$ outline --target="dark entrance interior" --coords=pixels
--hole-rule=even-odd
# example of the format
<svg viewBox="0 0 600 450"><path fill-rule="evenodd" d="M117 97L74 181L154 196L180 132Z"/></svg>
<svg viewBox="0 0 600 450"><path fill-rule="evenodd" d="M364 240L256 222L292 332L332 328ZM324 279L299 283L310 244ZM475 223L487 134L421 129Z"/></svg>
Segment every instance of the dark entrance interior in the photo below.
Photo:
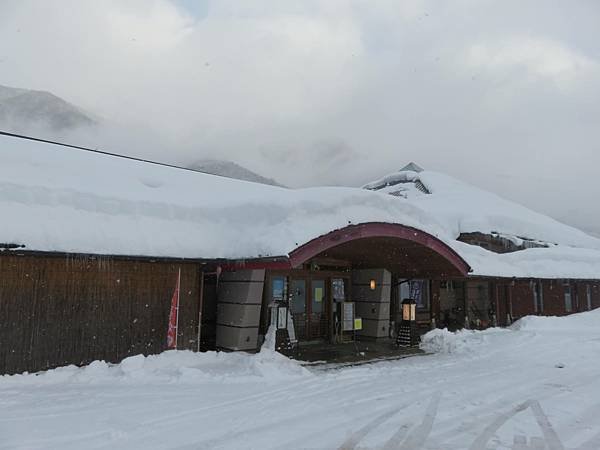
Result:
<svg viewBox="0 0 600 450"><path fill-rule="evenodd" d="M309 276L299 277L293 276L290 283L291 293L290 307L298 340L306 341L327 340L330 334L329 329L331 324L329 318L330 301L329 292L326 278Z"/></svg>
<svg viewBox="0 0 600 450"><path fill-rule="evenodd" d="M350 273L346 271L314 270L313 265L313 271L309 268L284 271L271 271L267 273L268 281L264 301L265 306L274 302L284 302L289 307L296 339L304 343L317 342L331 342L336 331L335 300L335 296L339 302L347 299ZM265 317L264 328L267 324L269 318ZM343 286L340 290L340 284Z"/></svg>

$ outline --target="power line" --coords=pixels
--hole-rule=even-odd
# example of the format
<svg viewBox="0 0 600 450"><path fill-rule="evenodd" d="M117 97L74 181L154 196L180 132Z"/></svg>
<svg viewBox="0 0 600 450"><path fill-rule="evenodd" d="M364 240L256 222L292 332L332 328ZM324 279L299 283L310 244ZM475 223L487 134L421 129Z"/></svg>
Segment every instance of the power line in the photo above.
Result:
<svg viewBox="0 0 600 450"><path fill-rule="evenodd" d="M55 145L69 148L84 151L100 154L108 156L141 162L161 166L194 172L218 176L225 178L231 178L224 176L193 169L186 167L140 158L90 148L49 140L18 134L2 131L0 129L0 135L5 136L27 140Z"/></svg>

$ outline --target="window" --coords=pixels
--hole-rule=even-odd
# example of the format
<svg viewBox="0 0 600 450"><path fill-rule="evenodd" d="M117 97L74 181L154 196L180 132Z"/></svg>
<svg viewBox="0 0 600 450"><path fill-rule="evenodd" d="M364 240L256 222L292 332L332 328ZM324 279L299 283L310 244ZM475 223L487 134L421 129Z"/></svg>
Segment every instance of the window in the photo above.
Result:
<svg viewBox="0 0 600 450"><path fill-rule="evenodd" d="M570 284L565 284L564 287L564 291L565 311L568 312L572 312L572 295L571 288Z"/></svg>
<svg viewBox="0 0 600 450"><path fill-rule="evenodd" d="M323 312L323 305L325 298L325 280L312 280L312 306L311 304L313 314L319 314Z"/></svg>
<svg viewBox="0 0 600 450"><path fill-rule="evenodd" d="M271 277L271 291L272 295L271 297L271 301L276 302L282 302L286 300L287 288L287 281L285 277L281 276Z"/></svg>
<svg viewBox="0 0 600 450"><path fill-rule="evenodd" d="M408 298L414 299L416 302L418 310L429 310L429 280L410 280L399 285L399 299L402 300Z"/></svg>

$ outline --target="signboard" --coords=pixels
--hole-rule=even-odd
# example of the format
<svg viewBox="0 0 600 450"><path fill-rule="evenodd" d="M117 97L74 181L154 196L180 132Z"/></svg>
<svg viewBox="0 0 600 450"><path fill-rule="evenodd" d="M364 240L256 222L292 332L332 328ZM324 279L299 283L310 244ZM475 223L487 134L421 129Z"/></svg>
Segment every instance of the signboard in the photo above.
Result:
<svg viewBox="0 0 600 450"><path fill-rule="evenodd" d="M280 307L279 306L278 311L277 329L286 329L287 327L287 323L288 309L285 307Z"/></svg>
<svg viewBox="0 0 600 450"><path fill-rule="evenodd" d="M282 277L273 277L272 280L272 301L279 302L284 301L285 279Z"/></svg>
<svg viewBox="0 0 600 450"><path fill-rule="evenodd" d="M355 318L354 321L354 330L362 330L362 318Z"/></svg>
<svg viewBox="0 0 600 450"><path fill-rule="evenodd" d="M350 331L354 329L354 303L350 302L343 302L342 305L342 313L343 331Z"/></svg>
<svg viewBox="0 0 600 450"><path fill-rule="evenodd" d="M332 279L332 284L333 300L336 302L343 302L345 299L345 286L344 279L340 278L336 278Z"/></svg>
<svg viewBox="0 0 600 450"><path fill-rule="evenodd" d="M323 298L323 288L321 287L315 287L314 290L314 298L315 302L322 302Z"/></svg>

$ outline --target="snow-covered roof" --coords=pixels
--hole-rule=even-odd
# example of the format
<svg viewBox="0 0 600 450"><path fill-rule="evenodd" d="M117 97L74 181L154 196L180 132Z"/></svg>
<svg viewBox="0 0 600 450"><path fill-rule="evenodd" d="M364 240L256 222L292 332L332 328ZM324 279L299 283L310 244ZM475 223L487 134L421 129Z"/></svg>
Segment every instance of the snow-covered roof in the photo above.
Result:
<svg viewBox="0 0 600 450"><path fill-rule="evenodd" d="M254 258L264 256L284 256L311 239L352 224L372 222L396 223L416 228L436 236L459 253L478 275L562 278L600 278L600 240L515 204L446 176L431 172L403 172L396 176L424 183L430 195L416 188L401 198L388 195L385 187L378 192L365 189L332 187L289 189L252 183L210 175L0 136L0 208L2 215L0 242L24 245L26 250L184 258ZM511 255L500 255L456 241L459 234L468 231L491 231L538 239L558 244L552 248L524 250Z"/></svg>
<svg viewBox="0 0 600 450"><path fill-rule="evenodd" d="M164 257L208 258L253 258L261 256L285 256L297 247L319 236L348 225L375 221L405 224L435 234L443 235L443 231L415 206L397 202L389 196L354 188L325 187L294 190L231 179L202 173L155 165L41 143L0 136L0 209L3 213L0 231L0 243L22 244L28 250Z"/></svg>

